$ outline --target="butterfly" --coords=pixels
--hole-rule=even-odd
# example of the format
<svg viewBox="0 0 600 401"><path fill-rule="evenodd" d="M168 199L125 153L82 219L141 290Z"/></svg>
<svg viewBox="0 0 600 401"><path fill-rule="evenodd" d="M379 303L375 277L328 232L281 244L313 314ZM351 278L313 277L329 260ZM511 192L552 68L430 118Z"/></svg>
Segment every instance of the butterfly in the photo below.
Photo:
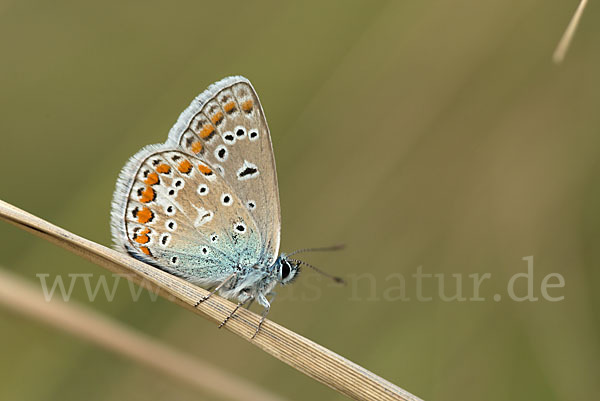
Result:
<svg viewBox="0 0 600 401"><path fill-rule="evenodd" d="M303 251L336 249L338 247L300 250L289 254L279 254L281 225L281 216L275 160L269 130L261 104L251 83L243 76L231 76L215 83L194 99L172 128L165 143L146 146L129 159L119 176L113 198L111 216L112 237L116 247L136 258L197 285L213 288L209 295L198 301L202 302L215 293L239 301L236 307L219 327L223 326L241 306L255 301L265 308L253 338L257 334L270 308L274 295L273 288L278 284L289 284L296 278L301 265L317 268L290 256Z"/></svg>

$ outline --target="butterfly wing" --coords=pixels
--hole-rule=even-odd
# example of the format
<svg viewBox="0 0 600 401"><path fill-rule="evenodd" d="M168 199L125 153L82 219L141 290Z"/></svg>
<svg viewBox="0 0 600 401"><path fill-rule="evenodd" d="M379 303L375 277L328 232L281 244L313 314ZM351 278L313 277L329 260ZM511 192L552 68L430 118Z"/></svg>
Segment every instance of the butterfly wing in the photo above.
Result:
<svg viewBox="0 0 600 401"><path fill-rule="evenodd" d="M275 163L269 130L258 96L248 80L239 76L224 79L210 86L206 91L199 95L181 115L169 134L169 141L212 165L219 174L232 189L252 216L260 233L261 239L261 253L257 265L271 265L279 253L281 221L278 189Z"/></svg>
<svg viewBox="0 0 600 401"><path fill-rule="evenodd" d="M220 283L238 267L253 266L261 254L261 241L258 229L243 202L221 176L207 163L168 144L148 146L133 156L121 172L113 200L111 222L114 241L135 257L197 284L211 284Z"/></svg>

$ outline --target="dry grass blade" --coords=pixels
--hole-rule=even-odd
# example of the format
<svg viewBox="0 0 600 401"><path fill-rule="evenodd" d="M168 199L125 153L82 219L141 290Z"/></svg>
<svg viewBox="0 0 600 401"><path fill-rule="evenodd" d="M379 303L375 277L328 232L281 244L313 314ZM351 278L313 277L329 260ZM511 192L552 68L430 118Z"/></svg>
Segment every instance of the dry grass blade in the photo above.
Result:
<svg viewBox="0 0 600 401"><path fill-rule="evenodd" d="M246 339L263 350L300 371L347 396L357 400L387 400L418 401L419 398L352 362L321 346L279 325L267 320L256 337L251 339L261 317L250 311L243 309L224 326L230 331ZM0 218L64 248L116 273L125 274L127 278L148 288L148 284L164 297L204 317L219 323L234 309L234 304L218 296L213 296L206 301L194 307L198 299L209 293L205 290L135 259L73 234L0 200Z"/></svg>
<svg viewBox="0 0 600 401"><path fill-rule="evenodd" d="M282 398L269 393L256 386L206 363L167 346L147 336L108 318L72 301L68 303L53 299L47 302L41 292L26 281L0 268L0 304L42 322L130 358L138 362L225 399L263 401L283 401Z"/></svg>
<svg viewBox="0 0 600 401"><path fill-rule="evenodd" d="M564 59L581 18L583 12L587 4L587 0L581 0L581 1L563 35L553 55L553 61L558 64L562 62Z"/></svg>

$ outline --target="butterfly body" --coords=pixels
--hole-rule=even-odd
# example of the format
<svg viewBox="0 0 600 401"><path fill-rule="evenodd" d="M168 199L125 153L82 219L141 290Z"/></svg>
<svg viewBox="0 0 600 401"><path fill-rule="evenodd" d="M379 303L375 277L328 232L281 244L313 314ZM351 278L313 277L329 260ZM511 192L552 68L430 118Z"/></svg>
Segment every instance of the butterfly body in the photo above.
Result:
<svg viewBox="0 0 600 401"><path fill-rule="evenodd" d="M220 294L241 304L254 299L268 311L270 304L267 298L278 283L285 284L292 281L301 263L279 254L281 219L275 163L268 126L256 93L248 80L240 76L226 78L212 85L195 99L178 119L164 144L146 146L130 159L120 174L113 199L111 218L112 235L117 248L141 260L198 285L215 286Z"/></svg>
<svg viewBox="0 0 600 401"><path fill-rule="evenodd" d="M266 297L272 294L272 291L277 284L286 284L292 281L293 277L299 269L299 263L288 261L283 254L278 258L274 264L268 267L252 267L241 268L239 273L230 285L221 289L220 293L227 298L236 299L242 303L254 298L263 307L268 308L270 304Z"/></svg>

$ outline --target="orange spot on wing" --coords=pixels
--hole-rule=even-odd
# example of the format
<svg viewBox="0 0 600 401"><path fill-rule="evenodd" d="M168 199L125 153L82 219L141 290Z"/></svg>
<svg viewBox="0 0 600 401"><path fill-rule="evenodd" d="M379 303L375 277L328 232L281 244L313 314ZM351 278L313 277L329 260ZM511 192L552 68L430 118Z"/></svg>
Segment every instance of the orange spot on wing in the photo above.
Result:
<svg viewBox="0 0 600 401"><path fill-rule="evenodd" d="M152 211L147 207L144 207L142 210L137 212L137 216L138 220L139 223L144 224L148 222L153 219L154 215Z"/></svg>
<svg viewBox="0 0 600 401"><path fill-rule="evenodd" d="M230 113L234 111L235 107L235 103L234 101L230 101L224 105L224 110L228 113Z"/></svg>
<svg viewBox="0 0 600 401"><path fill-rule="evenodd" d="M152 256L150 251L148 247L140 247L140 250L145 254L149 256Z"/></svg>
<svg viewBox="0 0 600 401"><path fill-rule="evenodd" d="M214 126L213 126L209 124L205 124L199 134L201 138L205 139L209 137L213 134L215 129Z"/></svg>
<svg viewBox="0 0 600 401"><path fill-rule="evenodd" d="M200 153L202 150L203 146L201 142L197 141L193 143L192 142L191 148L192 152L196 154Z"/></svg>
<svg viewBox="0 0 600 401"><path fill-rule="evenodd" d="M163 174L168 174L170 171L170 166L164 163L157 166L156 169L157 172Z"/></svg>
<svg viewBox="0 0 600 401"><path fill-rule="evenodd" d="M179 163L178 170L182 173L186 174L190 172L192 168L192 164L187 160L183 160L180 164Z"/></svg>
<svg viewBox="0 0 600 401"><path fill-rule="evenodd" d="M246 112L250 112L252 109L253 105L253 101L250 99L245 101L244 101L241 106L244 111Z"/></svg>
<svg viewBox="0 0 600 401"><path fill-rule="evenodd" d="M207 166L202 164L199 164L198 167L199 171L203 174L205 175L209 175L212 174L212 170Z"/></svg>
<svg viewBox="0 0 600 401"><path fill-rule="evenodd" d="M156 195L155 191L149 186L147 186L145 190L142 193L140 198L140 202L145 203L147 203L154 200Z"/></svg>
<svg viewBox="0 0 600 401"><path fill-rule="evenodd" d="M158 183L159 182L159 178L157 173L153 172L149 174L148 174L147 178L144 182L145 184L150 185L154 185Z"/></svg>
<svg viewBox="0 0 600 401"><path fill-rule="evenodd" d="M223 113L220 111L219 111L213 115L211 121L212 119L213 124L219 124L223 119Z"/></svg>
<svg viewBox="0 0 600 401"><path fill-rule="evenodd" d="M149 236L147 235L150 233L150 229L146 228L137 235L134 239L137 243L141 244L145 244L149 242L150 240Z"/></svg>

